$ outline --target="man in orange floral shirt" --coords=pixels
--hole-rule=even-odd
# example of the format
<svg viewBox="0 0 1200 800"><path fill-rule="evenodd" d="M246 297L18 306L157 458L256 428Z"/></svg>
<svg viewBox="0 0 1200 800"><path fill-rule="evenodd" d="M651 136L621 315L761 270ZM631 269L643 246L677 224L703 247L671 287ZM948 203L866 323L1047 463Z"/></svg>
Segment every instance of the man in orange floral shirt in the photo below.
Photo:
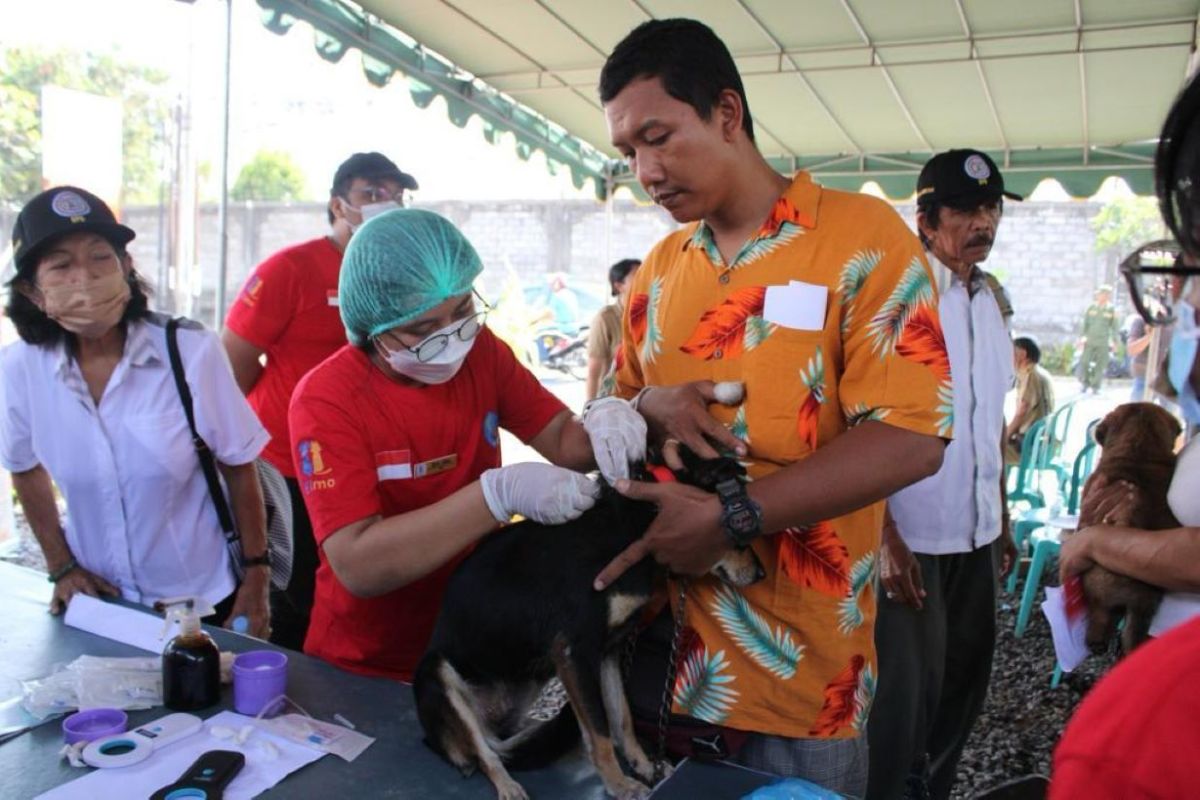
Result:
<svg viewBox="0 0 1200 800"><path fill-rule="evenodd" d="M619 491L657 503L661 510L651 530L597 577L600 588L645 555L652 555L678 575L702 576L729 546L752 546L767 569L766 579L742 591L701 576L688 582L684 604L687 631L674 690L674 711L748 734L734 760L772 773L803 777L847 794L862 795L867 775L865 724L875 683L873 579L885 496L938 470L951 425L948 367L931 278L919 243L890 206L872 197L823 189L802 172L791 180L775 172L757 150L743 86L728 51L708 27L690 20L659 20L640 25L616 47L601 73L600 93L613 143L655 201L687 225L658 243L638 270L624 322L624 360L617 377L619 395L632 396L670 459L677 441L710 458L720 449L737 452L753 479L747 490L718 497L678 484L618 484ZM742 381L745 396L734 406L715 405L714 384Z"/></svg>

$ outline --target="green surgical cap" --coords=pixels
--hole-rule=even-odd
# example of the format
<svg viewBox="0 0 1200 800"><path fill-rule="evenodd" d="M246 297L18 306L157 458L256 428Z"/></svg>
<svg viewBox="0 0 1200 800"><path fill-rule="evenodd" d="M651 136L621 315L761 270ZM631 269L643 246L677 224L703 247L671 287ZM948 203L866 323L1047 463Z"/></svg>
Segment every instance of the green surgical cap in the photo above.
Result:
<svg viewBox="0 0 1200 800"><path fill-rule="evenodd" d="M362 345L372 337L411 320L452 297L470 292L474 281L483 268L476 250L452 222L437 214L418 209L396 209L374 217L356 231L345 251L339 278L339 308L349 340L356 345Z"/></svg>

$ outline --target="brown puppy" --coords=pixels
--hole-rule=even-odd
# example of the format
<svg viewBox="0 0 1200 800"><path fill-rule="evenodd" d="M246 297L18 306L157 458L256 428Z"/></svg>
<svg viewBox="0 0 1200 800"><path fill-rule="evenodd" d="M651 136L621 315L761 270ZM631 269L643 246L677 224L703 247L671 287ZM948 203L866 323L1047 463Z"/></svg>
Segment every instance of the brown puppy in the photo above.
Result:
<svg viewBox="0 0 1200 800"><path fill-rule="evenodd" d="M1102 476L1108 484L1124 480L1135 487L1135 499L1128 525L1135 529L1160 530L1179 526L1167 505L1167 493L1175 466L1174 444L1181 431L1180 425L1172 415L1154 403L1139 402L1121 405L1108 414L1097 427L1094 434L1096 442L1103 448L1096 470L1083 489L1084 500ZM1114 573L1099 565L1095 565L1081 575L1088 609L1087 643L1094 653L1104 650L1115 631L1119 618L1124 614L1125 624L1121 637L1122 652L1126 654L1147 638L1151 621L1161 600L1163 590L1136 579ZM1105 520L1080 515L1079 528L1105 524Z"/></svg>

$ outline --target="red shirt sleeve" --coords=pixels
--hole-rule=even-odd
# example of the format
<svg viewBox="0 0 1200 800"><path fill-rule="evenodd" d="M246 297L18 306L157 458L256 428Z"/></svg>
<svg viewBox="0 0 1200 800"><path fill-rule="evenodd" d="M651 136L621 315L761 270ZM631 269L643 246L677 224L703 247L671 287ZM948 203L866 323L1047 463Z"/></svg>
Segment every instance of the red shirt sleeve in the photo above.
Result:
<svg viewBox="0 0 1200 800"><path fill-rule="evenodd" d="M555 416L568 408L563 402L538 382L537 378L524 366L520 364L507 344L493 335L478 342L494 348L493 361L495 365L499 402L499 424L527 444L543 430Z"/></svg>
<svg viewBox="0 0 1200 800"><path fill-rule="evenodd" d="M227 328L260 349L265 351L281 337L299 306L299 287L295 279L295 271L303 266L295 262L288 249L271 256L256 267L247 279L229 311L225 324Z"/></svg>
<svg viewBox="0 0 1200 800"><path fill-rule="evenodd" d="M337 383L337 372L333 370L316 370L300 382L292 399L289 414L293 462L317 543L321 543L333 533L351 523L382 513L372 449L359 421L354 420L345 407L324 397L326 383Z"/></svg>

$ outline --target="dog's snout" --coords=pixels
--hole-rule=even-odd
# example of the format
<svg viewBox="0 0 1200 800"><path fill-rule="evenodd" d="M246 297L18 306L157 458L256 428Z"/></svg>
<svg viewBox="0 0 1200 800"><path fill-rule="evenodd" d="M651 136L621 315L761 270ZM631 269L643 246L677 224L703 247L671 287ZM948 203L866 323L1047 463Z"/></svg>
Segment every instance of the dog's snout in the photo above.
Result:
<svg viewBox="0 0 1200 800"><path fill-rule="evenodd" d="M766 574L764 567L752 549L728 551L711 571L723 581L734 586L741 587L749 586L765 578Z"/></svg>

